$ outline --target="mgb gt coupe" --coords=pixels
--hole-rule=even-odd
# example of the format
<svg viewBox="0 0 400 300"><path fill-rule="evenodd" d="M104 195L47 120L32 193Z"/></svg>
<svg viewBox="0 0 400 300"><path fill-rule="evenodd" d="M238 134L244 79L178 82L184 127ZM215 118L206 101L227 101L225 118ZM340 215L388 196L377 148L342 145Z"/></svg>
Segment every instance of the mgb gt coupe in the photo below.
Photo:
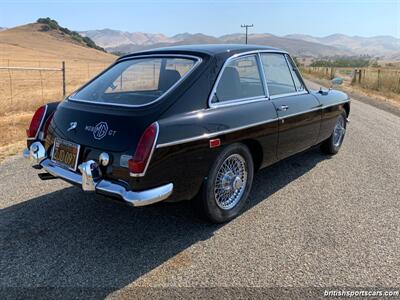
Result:
<svg viewBox="0 0 400 300"><path fill-rule="evenodd" d="M319 144L323 152L333 155L340 150L346 130L347 117L350 111L350 100L346 94L333 90L312 91L307 88L294 62L287 52L274 48L252 45L192 45L158 49L131 54L119 58L111 66L59 103L50 103L39 108L34 115L27 133L28 139L24 156L31 159L35 168L44 170L39 176L43 180L59 178L79 186L85 191L93 191L135 206L142 206L162 201L176 201L193 199L195 205L211 222L225 222L235 217L246 207L255 171Z"/></svg>

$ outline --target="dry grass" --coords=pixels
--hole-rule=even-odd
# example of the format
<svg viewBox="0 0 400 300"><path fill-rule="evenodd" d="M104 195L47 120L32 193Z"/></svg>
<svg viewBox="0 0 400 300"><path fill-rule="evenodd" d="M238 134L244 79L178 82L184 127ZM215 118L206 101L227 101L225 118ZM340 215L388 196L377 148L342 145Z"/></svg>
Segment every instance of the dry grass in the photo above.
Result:
<svg viewBox="0 0 400 300"><path fill-rule="evenodd" d="M61 68L61 62L66 61L66 86L67 94L73 91L98 73L115 60L116 57L110 54L84 47L58 32L41 32L39 24L30 24L0 32L0 66L25 67ZM7 156L21 151L25 145L25 130L29 124L32 114L38 106L51 101L58 101L62 99L62 73L57 71L0 70L0 161Z"/></svg>
<svg viewBox="0 0 400 300"><path fill-rule="evenodd" d="M374 97L376 99L390 102L396 106L400 106L400 69L392 68L380 68L378 77L378 69L370 68L362 69L361 74L361 82L358 82L358 76L356 76L356 81L353 80L353 76L354 68L335 68L332 74L330 68L313 68L309 67L302 69L302 74L311 79L315 78L320 79L329 80L332 76L344 78L343 86L341 88L346 91L360 93L366 96Z"/></svg>

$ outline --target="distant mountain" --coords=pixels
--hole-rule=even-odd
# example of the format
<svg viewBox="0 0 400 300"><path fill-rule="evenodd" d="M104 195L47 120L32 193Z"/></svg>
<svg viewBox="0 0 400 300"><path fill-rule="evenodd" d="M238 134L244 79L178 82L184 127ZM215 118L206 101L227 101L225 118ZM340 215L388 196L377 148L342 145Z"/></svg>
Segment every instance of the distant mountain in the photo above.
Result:
<svg viewBox="0 0 400 300"><path fill-rule="evenodd" d="M96 30L84 31L79 32L82 36L86 36L90 38L103 47L107 49L115 48L126 45L142 46L155 44L160 43L172 43L176 41L174 38L170 38L162 34L157 34L137 32L125 32L116 30L108 29L104 29L100 30Z"/></svg>
<svg viewBox="0 0 400 300"><path fill-rule="evenodd" d="M248 38L249 43L263 45L268 45L274 47L283 49L296 56L307 57L323 57L334 56L353 55L352 51L342 50L335 47L324 45L315 42L276 36L271 34L250 34ZM220 37L220 40L224 43L242 43L245 39L245 34L231 34Z"/></svg>
<svg viewBox="0 0 400 300"><path fill-rule="evenodd" d="M361 37L359 36L349 36L342 34L335 34L324 37L315 37L308 35L294 34L284 36L291 39L295 39L322 44L335 47L347 51L351 51L358 55L364 55L366 54L375 57L384 57L388 58L393 57L398 57L400 54L400 39L390 36Z"/></svg>
<svg viewBox="0 0 400 300"><path fill-rule="evenodd" d="M79 32L84 36L88 36L97 44L110 52L126 53L153 48L168 46L187 44L207 44L230 43L243 43L245 39L244 34L231 34L218 37L211 36L200 33L190 34L192 33L183 33L168 37L162 34L153 34L136 32L132 33L108 29ZM343 55L354 55L351 51L339 49L338 48L314 42L275 36L270 34L249 34L249 43L271 46L284 49L296 56L313 57L319 57Z"/></svg>
<svg viewBox="0 0 400 300"><path fill-rule="evenodd" d="M0 31L3 31L7 29L8 28L2 27L0 27Z"/></svg>
<svg viewBox="0 0 400 300"><path fill-rule="evenodd" d="M335 34L324 37L315 37L310 35L296 34L287 35L282 37L266 33L261 34L250 34L248 39L249 43L255 44L266 45L284 49L296 56L309 57L322 57L343 56L366 55L383 58L394 59L400 56L400 39L390 36L363 37L357 36L349 36L342 34ZM126 53L158 47L187 44L205 44L228 43L243 43L245 39L244 33L235 33L216 37L199 33L192 34L187 32L177 34L171 37L158 33L126 32L109 29L102 29L79 32L84 36L91 38L97 44L110 52L119 52Z"/></svg>

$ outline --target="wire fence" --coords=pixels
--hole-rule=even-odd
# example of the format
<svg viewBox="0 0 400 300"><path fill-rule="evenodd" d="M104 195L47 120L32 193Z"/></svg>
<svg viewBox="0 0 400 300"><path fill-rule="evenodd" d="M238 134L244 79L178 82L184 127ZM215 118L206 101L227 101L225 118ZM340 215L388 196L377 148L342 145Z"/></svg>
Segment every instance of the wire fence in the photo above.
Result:
<svg viewBox="0 0 400 300"><path fill-rule="evenodd" d="M344 79L344 81L351 85L362 87L366 89L384 92L390 92L400 94L400 69L380 68L349 68L327 67L303 67L302 72L321 78L328 79L332 79L335 77L340 77Z"/></svg>
<svg viewBox="0 0 400 300"><path fill-rule="evenodd" d="M32 111L40 105L52 101L60 101L65 95L70 93L99 73L109 65L107 63L95 62L70 61L65 62L57 61L48 61L44 62L38 61L24 61L0 60L0 116L3 115L26 111Z"/></svg>

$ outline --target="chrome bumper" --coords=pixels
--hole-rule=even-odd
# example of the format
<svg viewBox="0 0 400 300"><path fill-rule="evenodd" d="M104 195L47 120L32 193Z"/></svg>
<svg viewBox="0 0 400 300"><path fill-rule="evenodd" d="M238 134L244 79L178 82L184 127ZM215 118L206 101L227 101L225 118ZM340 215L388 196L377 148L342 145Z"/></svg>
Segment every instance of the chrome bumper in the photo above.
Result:
<svg viewBox="0 0 400 300"><path fill-rule="evenodd" d="M23 153L24 157L29 158L42 167L46 171L52 175L74 184L81 185L84 191L94 191L100 194L119 198L134 206L143 206L159 202L168 198L171 194L173 190L173 184L171 183L144 191L131 191L126 189L123 185L111 182L100 177L100 172L95 161L89 161L82 163L79 167L81 174L65 169L57 165L48 158L46 158L43 152L38 153L37 149L44 146L37 142L32 144L29 150L25 149Z"/></svg>

